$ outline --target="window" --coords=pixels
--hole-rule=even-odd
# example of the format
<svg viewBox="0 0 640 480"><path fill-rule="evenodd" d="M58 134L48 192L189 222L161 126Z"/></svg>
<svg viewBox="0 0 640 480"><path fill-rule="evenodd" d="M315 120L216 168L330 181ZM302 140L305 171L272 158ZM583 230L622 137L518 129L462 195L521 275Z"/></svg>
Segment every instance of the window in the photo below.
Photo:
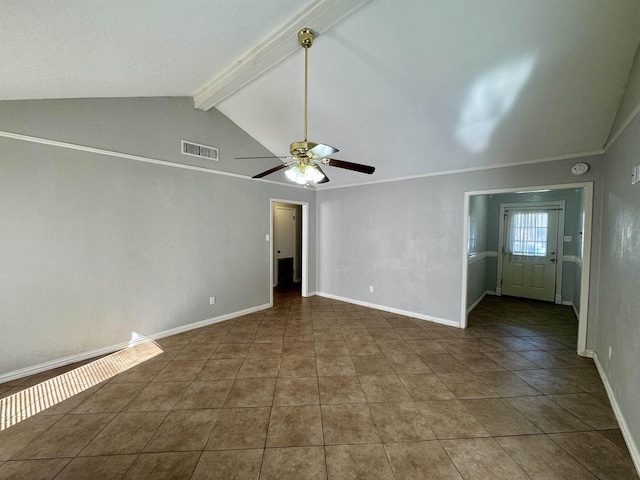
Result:
<svg viewBox="0 0 640 480"><path fill-rule="evenodd" d="M509 221L508 251L514 255L535 256L547 256L547 250L549 223L549 212L539 211L521 212L510 212Z"/></svg>

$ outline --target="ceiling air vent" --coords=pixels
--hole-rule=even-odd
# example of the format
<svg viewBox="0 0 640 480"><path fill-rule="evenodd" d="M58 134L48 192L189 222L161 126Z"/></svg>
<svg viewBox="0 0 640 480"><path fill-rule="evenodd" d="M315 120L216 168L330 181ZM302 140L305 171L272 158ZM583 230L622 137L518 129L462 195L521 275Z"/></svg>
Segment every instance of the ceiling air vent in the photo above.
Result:
<svg viewBox="0 0 640 480"><path fill-rule="evenodd" d="M216 147L208 146L182 140L181 142L182 150L181 148L182 154L192 156L218 161L219 159L219 152Z"/></svg>

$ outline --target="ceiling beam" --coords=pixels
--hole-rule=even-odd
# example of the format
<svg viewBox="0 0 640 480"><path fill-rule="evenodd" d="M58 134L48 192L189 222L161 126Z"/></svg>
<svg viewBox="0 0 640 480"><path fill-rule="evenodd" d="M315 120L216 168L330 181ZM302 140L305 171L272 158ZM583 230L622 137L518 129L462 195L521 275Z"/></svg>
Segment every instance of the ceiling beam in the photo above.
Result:
<svg viewBox="0 0 640 480"><path fill-rule="evenodd" d="M318 35L327 30L369 2L371 0L316 0L308 7L297 15L233 66L214 79L207 85L193 95L194 105L198 109L208 110L300 49L297 37L298 31L304 27L309 27Z"/></svg>

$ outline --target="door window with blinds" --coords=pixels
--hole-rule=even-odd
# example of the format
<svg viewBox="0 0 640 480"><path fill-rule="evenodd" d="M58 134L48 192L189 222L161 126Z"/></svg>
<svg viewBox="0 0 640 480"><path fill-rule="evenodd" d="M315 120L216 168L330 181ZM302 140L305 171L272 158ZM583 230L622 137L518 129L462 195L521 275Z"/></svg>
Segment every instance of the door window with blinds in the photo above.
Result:
<svg viewBox="0 0 640 480"><path fill-rule="evenodd" d="M508 216L508 231L506 248L508 252L514 255L527 256L546 256L548 251L549 223L549 212L541 210L531 211L509 211Z"/></svg>

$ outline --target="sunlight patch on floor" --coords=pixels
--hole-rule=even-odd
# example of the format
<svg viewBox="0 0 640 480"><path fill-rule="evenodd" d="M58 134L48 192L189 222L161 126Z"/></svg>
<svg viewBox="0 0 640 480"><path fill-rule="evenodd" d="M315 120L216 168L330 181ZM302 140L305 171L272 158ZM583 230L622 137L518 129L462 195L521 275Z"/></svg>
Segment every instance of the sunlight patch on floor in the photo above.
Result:
<svg viewBox="0 0 640 480"><path fill-rule="evenodd" d="M164 351L153 341L133 332L132 340L127 348L104 357L16 393L0 400L0 432L87 389L92 387L152 358Z"/></svg>

